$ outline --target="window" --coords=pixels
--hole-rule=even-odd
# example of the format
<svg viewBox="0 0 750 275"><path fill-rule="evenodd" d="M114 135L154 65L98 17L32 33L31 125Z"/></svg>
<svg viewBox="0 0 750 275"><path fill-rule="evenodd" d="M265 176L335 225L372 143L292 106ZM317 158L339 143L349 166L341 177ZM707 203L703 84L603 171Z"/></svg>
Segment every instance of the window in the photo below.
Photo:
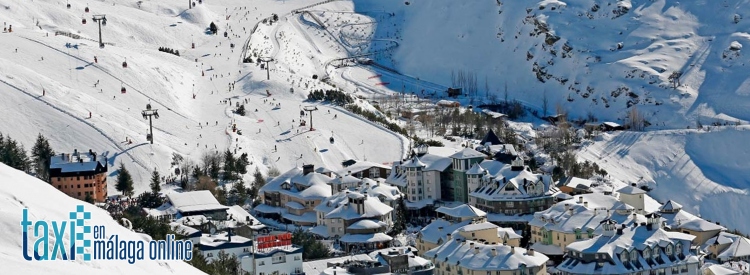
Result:
<svg viewBox="0 0 750 275"><path fill-rule="evenodd" d="M651 257L651 251L647 246L645 249L644 247L643 254L643 258L648 259Z"/></svg>
<svg viewBox="0 0 750 275"><path fill-rule="evenodd" d="M81 185L79 184L78 183L77 188L81 188Z"/></svg>
<svg viewBox="0 0 750 275"><path fill-rule="evenodd" d="M633 249L630 253L630 260L632 261L636 261L638 259L637 250Z"/></svg>
<svg viewBox="0 0 750 275"><path fill-rule="evenodd" d="M213 257L212 253L208 253L207 252L206 257Z"/></svg>
<svg viewBox="0 0 750 275"><path fill-rule="evenodd" d="M512 201L507 201L506 203L506 207L512 207L514 206L514 202Z"/></svg>
<svg viewBox="0 0 750 275"><path fill-rule="evenodd" d="M61 189L62 187L62 185L58 185L58 189Z"/></svg>
<svg viewBox="0 0 750 275"><path fill-rule="evenodd" d="M674 266L670 269L672 270L671 273L674 274L679 274L680 272L680 270L678 266Z"/></svg>
<svg viewBox="0 0 750 275"><path fill-rule="evenodd" d="M629 261L628 255L627 251L623 251L620 255L620 261L624 263Z"/></svg>
<svg viewBox="0 0 750 275"><path fill-rule="evenodd" d="M665 254L668 256L672 256L674 251L673 250L672 244L668 244L665 248Z"/></svg>
<svg viewBox="0 0 750 275"><path fill-rule="evenodd" d="M57 177L57 181L61 181L61 177Z"/></svg>
<svg viewBox="0 0 750 275"><path fill-rule="evenodd" d="M263 266L264 265L264 261L260 261L259 264L259 266Z"/></svg>

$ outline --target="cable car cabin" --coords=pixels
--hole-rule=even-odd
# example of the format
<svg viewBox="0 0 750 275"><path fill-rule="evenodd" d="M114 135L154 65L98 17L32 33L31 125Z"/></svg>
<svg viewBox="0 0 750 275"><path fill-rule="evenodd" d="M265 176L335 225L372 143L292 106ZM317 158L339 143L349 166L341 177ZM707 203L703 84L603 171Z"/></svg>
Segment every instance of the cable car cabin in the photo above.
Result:
<svg viewBox="0 0 750 275"><path fill-rule="evenodd" d="M85 7L85 12L88 13L90 11L88 7Z"/></svg>
<svg viewBox="0 0 750 275"><path fill-rule="evenodd" d="M88 21L84 18L83 20L82 18L82 24L86 24L87 22Z"/></svg>
<svg viewBox="0 0 750 275"><path fill-rule="evenodd" d="M126 93L126 88L124 87L121 88L121 93L124 94Z"/></svg>
<svg viewBox="0 0 750 275"><path fill-rule="evenodd" d="M147 134L147 135L146 137L147 141L151 141L152 139L152 138L151 134Z"/></svg>
<svg viewBox="0 0 750 275"><path fill-rule="evenodd" d="M128 64L127 66L127 62L123 62L122 65L123 68L127 68Z"/></svg>

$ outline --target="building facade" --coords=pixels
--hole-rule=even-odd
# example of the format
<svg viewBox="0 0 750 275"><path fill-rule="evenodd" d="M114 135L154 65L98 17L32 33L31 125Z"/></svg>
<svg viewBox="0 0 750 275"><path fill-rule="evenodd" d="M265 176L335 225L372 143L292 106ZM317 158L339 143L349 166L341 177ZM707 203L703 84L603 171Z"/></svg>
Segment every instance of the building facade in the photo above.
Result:
<svg viewBox="0 0 750 275"><path fill-rule="evenodd" d="M104 202L108 196L107 189L107 178L106 174L108 169L107 158L98 156L90 149L88 153L75 151L72 154L62 153L60 155L52 156L50 160L50 184L67 195L81 200L85 200L87 196L97 202Z"/></svg>

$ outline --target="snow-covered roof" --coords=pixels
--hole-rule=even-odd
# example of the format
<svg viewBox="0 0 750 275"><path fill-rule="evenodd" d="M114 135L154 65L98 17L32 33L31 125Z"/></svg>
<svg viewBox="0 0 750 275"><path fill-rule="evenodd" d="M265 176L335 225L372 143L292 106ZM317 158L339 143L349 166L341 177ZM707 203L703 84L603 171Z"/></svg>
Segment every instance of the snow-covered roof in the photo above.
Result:
<svg viewBox="0 0 750 275"><path fill-rule="evenodd" d="M497 112L492 111L487 109L482 109L482 113L483 113L493 118L497 118L506 117L507 115Z"/></svg>
<svg viewBox="0 0 750 275"><path fill-rule="evenodd" d="M178 213L177 209L176 209L171 203L167 202L156 208L144 208L142 209L146 212L148 216L155 217L174 215Z"/></svg>
<svg viewBox="0 0 750 275"><path fill-rule="evenodd" d="M720 225L707 221L688 212L684 210L680 210L674 213L660 212L662 220L666 222L667 226L673 229L683 229L700 232L725 230L726 228Z"/></svg>
<svg viewBox="0 0 750 275"><path fill-rule="evenodd" d="M412 202L413 201L404 201L404 203L407 209L411 209L413 210L417 209L421 209L428 206L429 205L434 205L435 201L434 199L427 198L416 201Z"/></svg>
<svg viewBox="0 0 750 275"><path fill-rule="evenodd" d="M508 239L521 239L523 235L518 234L516 231L511 228L498 227L497 229L498 233L498 238L499 236L502 240L505 236Z"/></svg>
<svg viewBox="0 0 750 275"><path fill-rule="evenodd" d="M658 209L661 211L677 211L682 209L682 205L678 204L678 203L671 200L669 200L662 206Z"/></svg>
<svg viewBox="0 0 750 275"><path fill-rule="evenodd" d="M315 226L310 229L310 232L324 238L329 238L330 236L328 232L328 229L326 225L319 225Z"/></svg>
<svg viewBox="0 0 750 275"><path fill-rule="evenodd" d="M479 223L475 223L469 224L459 228L458 231L463 232L470 232L483 230L490 229L496 229L500 227L490 222L481 222Z"/></svg>
<svg viewBox="0 0 750 275"><path fill-rule="evenodd" d="M424 168L426 165L421 161L420 160L418 156L413 156L412 158L404 162L401 166L405 168Z"/></svg>
<svg viewBox="0 0 750 275"><path fill-rule="evenodd" d="M452 233L459 228L472 223L470 220L463 221L458 223L452 223L446 220L442 219L436 219L422 229L420 232L421 239L430 243L436 244L442 239L443 241L447 240L447 235Z"/></svg>
<svg viewBox="0 0 750 275"><path fill-rule="evenodd" d="M227 210L229 207L219 204L218 200L207 190L201 190L199 191L195 191L179 193L171 193L167 195L167 197L171 204L180 212L210 211L213 210Z"/></svg>
<svg viewBox="0 0 750 275"><path fill-rule="evenodd" d="M228 244L243 245L251 246L252 240L244 237L232 234L230 242L229 238L226 232L222 233L213 235L203 234L200 239L200 244L203 250L211 250L205 248L219 248L224 245Z"/></svg>
<svg viewBox="0 0 750 275"><path fill-rule="evenodd" d="M633 209L612 196L599 193L592 193L579 195L572 199L559 202L553 205L548 209L534 213L534 219L529 222L530 225L553 231L569 233L574 233L577 229L585 235L590 228L597 235L604 233L599 223L610 218L620 224L632 225L633 222L638 223L645 222L646 218L642 215L638 214L634 217L629 211ZM622 207L621 212L613 209ZM579 201L587 202L587 207Z"/></svg>
<svg viewBox="0 0 750 275"><path fill-rule="evenodd" d="M349 229L376 229L387 226L387 224L381 221L377 221L365 219L353 223L346 228Z"/></svg>
<svg viewBox="0 0 750 275"><path fill-rule="evenodd" d="M341 175L334 177L334 179L329 183L334 184L355 184L360 182L361 180L351 175L346 175L346 174L342 176Z"/></svg>
<svg viewBox="0 0 750 275"><path fill-rule="evenodd" d="M742 274L738 271L722 266L723 265L721 265L715 264L708 267L707 267L711 272L711 274L716 275L738 275Z"/></svg>
<svg viewBox="0 0 750 275"><path fill-rule="evenodd" d="M432 258L436 261L452 265L457 265L472 270L482 271L517 270L523 266L527 268L532 267L538 267L544 265L549 258L542 253L536 252L530 256L526 249L498 244L494 245L468 241L464 243L454 238L454 239L424 253L424 257Z"/></svg>
<svg viewBox="0 0 750 275"><path fill-rule="evenodd" d="M586 190L590 188L593 181L576 177L571 177L567 184L565 186L572 188Z"/></svg>
<svg viewBox="0 0 750 275"><path fill-rule="evenodd" d="M325 167L319 167L314 170L317 173L323 174L328 173L332 173L333 171Z"/></svg>
<svg viewBox="0 0 750 275"><path fill-rule="evenodd" d="M490 145L488 149L489 149L489 152L493 155L500 153L506 154L514 156L517 156L518 154L515 148L512 144L498 144L496 145Z"/></svg>
<svg viewBox="0 0 750 275"><path fill-rule="evenodd" d="M62 173L91 171L95 171L98 164L106 168L106 163L104 160L104 156L96 156L87 152L78 152L74 154L65 154L65 158L60 154L51 156L50 161L50 169L60 169ZM97 160L93 161L95 157Z"/></svg>
<svg viewBox="0 0 750 275"><path fill-rule="evenodd" d="M287 201L289 202L285 203L285 206L291 209L300 210L301 210L305 209L305 205L304 207L301 203L294 201Z"/></svg>
<svg viewBox="0 0 750 275"><path fill-rule="evenodd" d="M341 204L333 210L326 214L324 218L340 218L345 220L349 220L361 218L367 218L383 216L393 211L393 208L383 203L377 197L366 196L363 203L363 209L361 209L362 213L358 213L357 207L356 203L353 202Z"/></svg>
<svg viewBox="0 0 750 275"><path fill-rule="evenodd" d="M597 266L598 262L584 262L579 260L570 252L566 258L557 268L561 271L580 274L594 274L594 269L603 274L621 274L644 270L649 270L687 264L698 261L697 257L690 251L690 241L682 239L671 239L669 233L656 225L651 230L647 226L629 227L622 228L618 225L614 225L623 233L614 233L610 236L602 235L590 239L574 242L567 246L568 251L590 254L599 253L607 254L612 261L604 261L602 266ZM635 253L636 259L630 258L630 252L634 250L642 251L647 248L657 248L661 248L657 250L649 250L659 254L659 261L649 262L643 257L644 253ZM663 248L673 244L674 252L673 258L665 255ZM624 253L628 258L624 263L620 257ZM681 250L677 249L677 244L682 245ZM681 254L685 257L676 257Z"/></svg>
<svg viewBox="0 0 750 275"><path fill-rule="evenodd" d="M291 178L290 182L293 184L300 184L306 186L311 186L315 185L326 184L332 181L332 178L323 174L315 172L311 172L305 175L303 174L299 174Z"/></svg>
<svg viewBox="0 0 750 275"><path fill-rule="evenodd" d="M346 167L340 170L335 172L338 175L345 175L349 173L354 174L374 167L379 168L388 169L392 168L388 166L380 163L371 162L367 161L358 161L354 164Z"/></svg>
<svg viewBox="0 0 750 275"><path fill-rule="evenodd" d="M485 160L480 165L487 170L488 176L482 179L479 189L469 191L470 196L483 199L489 201L523 200L531 197L546 196L552 196L560 192L557 188L551 185L551 177L544 175L534 174L526 167L521 170L514 170L511 165L492 160ZM506 190L508 188L513 190Z"/></svg>
<svg viewBox="0 0 750 275"><path fill-rule="evenodd" d="M617 190L618 193L625 194L634 195L641 194L645 194L648 193L644 190L640 188L633 186L627 186Z"/></svg>
<svg viewBox="0 0 750 275"><path fill-rule="evenodd" d="M247 224L251 229L258 230L266 227L264 225L247 211L239 205L235 205L230 207L227 211L228 214L231 218L240 223Z"/></svg>
<svg viewBox="0 0 750 275"><path fill-rule="evenodd" d="M439 207L436 211L437 213L441 213L451 217L460 218L471 218L486 217L487 213L475 207L468 204L464 204L451 208L443 206Z"/></svg>
<svg viewBox="0 0 750 275"><path fill-rule="evenodd" d="M389 241L393 240L393 238L383 233L373 233L371 234L346 234L339 239L339 241L347 243L363 243L382 242Z"/></svg>
<svg viewBox="0 0 750 275"><path fill-rule="evenodd" d="M556 245L550 244L548 245L541 242L536 242L531 245L530 248L535 250L536 251L543 253L546 255L564 255L564 252L562 248Z"/></svg>
<svg viewBox="0 0 750 275"><path fill-rule="evenodd" d="M283 212L284 209L280 207L276 207L265 204L260 204L253 208L254 212L255 211L262 213L270 214L275 213L279 213Z"/></svg>
<svg viewBox="0 0 750 275"><path fill-rule="evenodd" d="M740 258L750 256L750 240L746 238L742 237L738 237L730 246L719 253L716 257L722 260L728 260Z"/></svg>
<svg viewBox="0 0 750 275"><path fill-rule="evenodd" d="M621 125L617 123L613 122L604 122L601 124L611 127L621 127Z"/></svg>
<svg viewBox="0 0 750 275"><path fill-rule="evenodd" d="M271 180L259 190L260 193L271 192L279 192L299 199L308 200L314 199L315 200L325 198L332 195L331 186L327 184L333 179L323 174L311 172L304 176L301 168L295 167ZM289 190L282 188L284 184L289 184ZM304 189L299 190L297 185L301 185L299 186Z"/></svg>
<svg viewBox="0 0 750 275"><path fill-rule="evenodd" d="M403 195L398 188L384 183L378 183L375 181L367 178L363 179L363 184L356 188L355 190L361 193L366 193L370 196L383 196L385 199L385 201L393 201L398 199L402 197Z"/></svg>
<svg viewBox="0 0 750 275"><path fill-rule="evenodd" d="M466 172L467 175L480 175L484 174L486 170L479 165L478 163L474 163L472 167L468 170Z"/></svg>
<svg viewBox="0 0 750 275"><path fill-rule="evenodd" d="M301 215L296 215L286 212L285 212L280 215L284 218L294 222L307 223L314 223L317 221L316 212L306 212Z"/></svg>
<svg viewBox="0 0 750 275"><path fill-rule="evenodd" d="M460 159L479 158L484 158L485 156L484 154L473 149L469 148L464 148L464 149L450 156L451 158L456 159Z"/></svg>
<svg viewBox="0 0 750 275"><path fill-rule="evenodd" d="M192 227L184 225L180 223L176 222L172 222L169 224L172 230L177 233L184 236L191 236L195 235L196 236L201 235L201 231Z"/></svg>

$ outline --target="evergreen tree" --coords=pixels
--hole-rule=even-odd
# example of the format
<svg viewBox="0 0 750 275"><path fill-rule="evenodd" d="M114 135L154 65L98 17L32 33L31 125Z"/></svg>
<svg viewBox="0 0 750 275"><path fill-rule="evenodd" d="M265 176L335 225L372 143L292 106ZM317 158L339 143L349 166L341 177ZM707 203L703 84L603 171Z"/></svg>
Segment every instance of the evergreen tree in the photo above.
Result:
<svg viewBox="0 0 750 275"><path fill-rule="evenodd" d="M192 258L188 263L197 269L202 271L207 274L214 274L212 267L207 261L203 255L198 248L194 246L193 253L192 252L193 257Z"/></svg>
<svg viewBox="0 0 750 275"><path fill-rule="evenodd" d="M133 185L133 180L131 175L127 169L125 168L124 164L121 163L119 170L118 176L117 177L116 190L122 192L122 194L128 197L132 197L134 188Z"/></svg>
<svg viewBox="0 0 750 275"><path fill-rule="evenodd" d="M155 169L154 170L152 173L152 175L150 185L151 190L153 194L158 194L161 189L160 187L161 179L159 172Z"/></svg>
<svg viewBox="0 0 750 275"><path fill-rule="evenodd" d="M239 274L242 270L240 261L236 255L227 253L222 250L218 253L217 258L212 260L210 264L212 272L208 274L217 275L235 275Z"/></svg>
<svg viewBox="0 0 750 275"><path fill-rule="evenodd" d="M25 172L29 172L30 170L29 160L23 145L18 143L10 137L4 137L0 133L0 162L1 162L15 169L20 170Z"/></svg>
<svg viewBox="0 0 750 275"><path fill-rule="evenodd" d="M87 203L93 204L95 203L94 198L90 195L92 194L87 192L85 196L84 201L89 202Z"/></svg>
<svg viewBox="0 0 750 275"><path fill-rule="evenodd" d="M249 165L248 154L246 153L242 153L240 157L236 161L236 166L235 164L236 172L243 175L247 173L247 166Z"/></svg>
<svg viewBox="0 0 750 275"><path fill-rule="evenodd" d="M236 166L237 162L232 152L228 149L224 152L223 158L224 166L223 180L227 181L236 179L235 175L236 173Z"/></svg>
<svg viewBox="0 0 750 275"><path fill-rule="evenodd" d="M312 233L298 229L293 232L292 237L292 243L299 246L303 247L303 260L310 260L322 258L326 258L330 256L330 249L324 244L315 238Z"/></svg>
<svg viewBox="0 0 750 275"><path fill-rule="evenodd" d="M239 182L233 184L232 188L229 193L230 200L227 202L231 205L243 205L248 195L248 190L245 185L241 178Z"/></svg>
<svg viewBox="0 0 750 275"><path fill-rule="evenodd" d="M266 183L266 181L262 174L257 167L256 167L255 171L253 175L254 179L253 183L253 187L256 187L258 190L262 188Z"/></svg>
<svg viewBox="0 0 750 275"><path fill-rule="evenodd" d="M54 151L51 147L47 139L40 133L38 136L36 141L31 151L32 159L37 178L41 179L45 181L49 182L49 175L50 161L51 157L55 155Z"/></svg>
<svg viewBox="0 0 750 275"><path fill-rule="evenodd" d="M399 201L397 206L395 210L396 212L396 220L394 221L394 225L392 229L389 233L390 235L394 236L404 231L409 220L410 220L410 216L405 204L405 201L402 197Z"/></svg>
<svg viewBox="0 0 750 275"><path fill-rule="evenodd" d="M216 26L214 22L211 22L209 26L209 29L211 33L215 35L218 31L218 27Z"/></svg>

